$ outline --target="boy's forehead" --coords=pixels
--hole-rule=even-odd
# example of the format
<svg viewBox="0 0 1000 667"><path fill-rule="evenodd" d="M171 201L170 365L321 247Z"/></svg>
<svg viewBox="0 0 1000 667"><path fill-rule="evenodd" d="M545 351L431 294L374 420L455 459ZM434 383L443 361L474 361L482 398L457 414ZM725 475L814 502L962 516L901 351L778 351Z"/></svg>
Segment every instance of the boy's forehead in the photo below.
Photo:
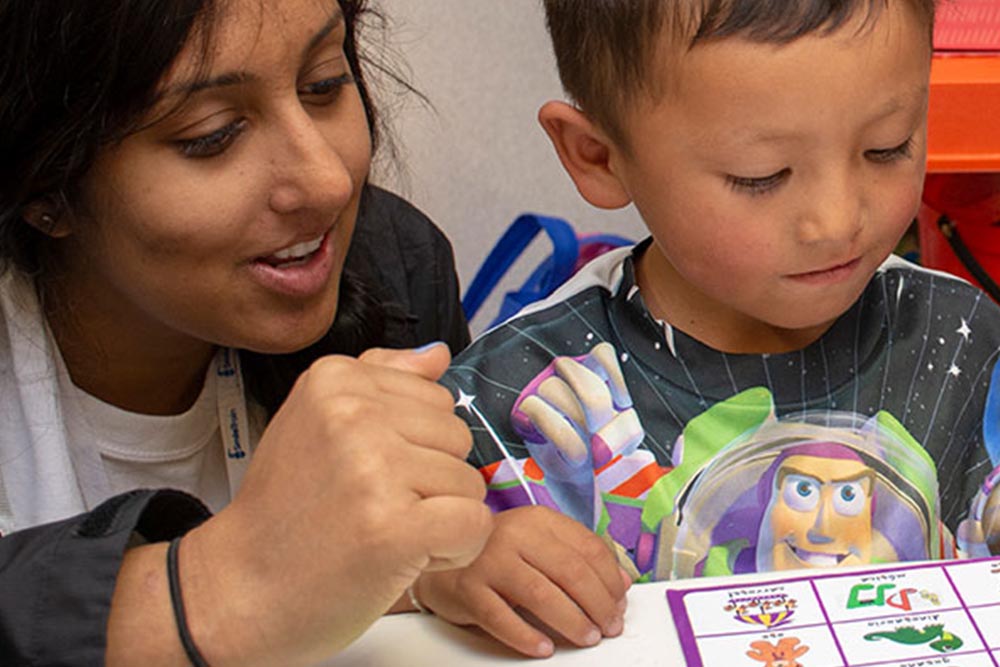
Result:
<svg viewBox="0 0 1000 667"><path fill-rule="evenodd" d="M815 121L855 127L877 125L894 116L911 120L926 111L931 47L921 39L922 29L914 16L903 11L900 2L869 24L866 16L858 16L832 34L816 33L783 44L761 43L740 35L709 40L688 49L665 36L650 67L648 88L633 98L619 117L626 145L635 148L635 132L649 127L643 117L677 121L683 113L684 133L700 137L698 144L714 143L720 148L798 140L815 132ZM816 107L816 100L830 91L840 91L840 97L825 97L829 104ZM796 110L812 107L818 111L805 118ZM845 99L851 101L849 113L842 113ZM823 114L836 116L822 120ZM865 72L855 71L863 64Z"/></svg>

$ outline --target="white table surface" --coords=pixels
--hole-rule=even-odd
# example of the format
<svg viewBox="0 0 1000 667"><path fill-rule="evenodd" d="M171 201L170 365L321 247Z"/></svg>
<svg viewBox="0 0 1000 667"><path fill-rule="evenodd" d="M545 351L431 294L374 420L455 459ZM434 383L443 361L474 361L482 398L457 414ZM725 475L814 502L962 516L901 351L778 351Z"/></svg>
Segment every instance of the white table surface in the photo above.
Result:
<svg viewBox="0 0 1000 667"><path fill-rule="evenodd" d="M383 617L357 641L341 653L317 667L479 667L533 663L550 667L604 667L608 665L624 665L639 667L671 667L684 665L684 658L666 599L666 591L720 585L748 585L803 576L837 575L899 568L900 564L864 565L820 571L814 570L776 572L707 579L703 578L633 585L629 591L624 633L616 638L603 640L597 646L583 649L558 641L555 655L544 661L524 657L476 629L456 627L434 616L411 613ZM908 563L917 567L924 563Z"/></svg>
<svg viewBox="0 0 1000 667"><path fill-rule="evenodd" d="M323 667L445 667L452 666L473 667L531 663L555 667L566 666L582 667L615 665L650 666L683 665L683 657L666 601L666 583L633 585L628 594L629 605L625 617L625 629L620 637L604 640L595 647L581 649L565 643L558 643L555 655L544 662L524 657L477 630L457 627L432 616L411 613L388 616L381 619L356 642L332 660L323 663Z"/></svg>

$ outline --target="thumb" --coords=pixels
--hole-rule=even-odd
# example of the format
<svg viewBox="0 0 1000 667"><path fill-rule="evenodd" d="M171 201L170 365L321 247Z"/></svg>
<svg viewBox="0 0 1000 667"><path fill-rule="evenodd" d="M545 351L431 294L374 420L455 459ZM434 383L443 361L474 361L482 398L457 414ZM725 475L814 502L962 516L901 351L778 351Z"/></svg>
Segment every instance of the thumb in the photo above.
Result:
<svg viewBox="0 0 1000 667"><path fill-rule="evenodd" d="M432 381L438 380L448 367L451 357L448 347L442 342L436 342L419 348L402 350L396 350L381 348L374 348L366 351L358 358L361 362L413 373Z"/></svg>

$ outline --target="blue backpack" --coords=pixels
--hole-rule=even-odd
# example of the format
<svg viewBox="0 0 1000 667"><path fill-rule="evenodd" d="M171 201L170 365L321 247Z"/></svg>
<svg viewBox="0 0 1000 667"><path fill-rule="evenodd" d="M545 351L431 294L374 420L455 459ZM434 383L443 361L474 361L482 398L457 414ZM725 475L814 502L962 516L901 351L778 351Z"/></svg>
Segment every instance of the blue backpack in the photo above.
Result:
<svg viewBox="0 0 1000 667"><path fill-rule="evenodd" d="M548 296L587 262L613 248L635 244L632 240L614 234L596 234L578 235L569 222L564 219L534 214L525 214L518 217L505 231L484 260L461 301L467 320L471 321L505 274L539 233L544 231L552 242L553 252L534 269L520 288L506 293L498 314L489 325L489 329L504 321L528 304Z"/></svg>

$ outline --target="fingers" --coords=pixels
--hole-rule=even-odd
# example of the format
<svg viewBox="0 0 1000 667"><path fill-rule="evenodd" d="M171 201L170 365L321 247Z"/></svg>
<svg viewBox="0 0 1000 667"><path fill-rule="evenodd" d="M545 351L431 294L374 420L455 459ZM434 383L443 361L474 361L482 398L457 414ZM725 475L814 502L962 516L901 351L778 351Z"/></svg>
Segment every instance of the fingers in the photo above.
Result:
<svg viewBox="0 0 1000 667"><path fill-rule="evenodd" d="M481 501L470 498L447 496L436 496L419 501L413 515L402 520L411 522L411 528L420 541L423 549L431 558L425 569L430 570L443 570L466 566L479 555L487 541L493 528L493 516L490 511Z"/></svg>
<svg viewBox="0 0 1000 667"><path fill-rule="evenodd" d="M474 468L460 459L438 450L423 448L417 448L403 456L399 457L398 462L389 473L402 484L406 485L422 498L430 498L436 496L457 496L482 501L486 494L486 487L482 475Z"/></svg>
<svg viewBox="0 0 1000 667"><path fill-rule="evenodd" d="M598 375L580 363L568 357L563 357L555 360L555 369L558 375L565 380L582 405L587 427L592 433L608 422L614 416L614 406L609 388Z"/></svg>
<svg viewBox="0 0 1000 667"><path fill-rule="evenodd" d="M497 516L499 529L494 541L516 545L512 553L500 548L495 550L497 562L491 568L503 574L493 579L492 589L512 606L524 609L546 626L578 646L590 646L599 642L602 636L615 636L622 631L626 586L615 558L599 538L575 521L544 508L528 508L516 515L504 512ZM538 647L538 632L520 618L517 623L506 615L485 615L480 611L480 621L488 631L502 641L533 656Z"/></svg>
<svg viewBox="0 0 1000 667"><path fill-rule="evenodd" d="M620 410L632 406L632 401L619 364L615 348L609 342L602 342L594 347L583 361L584 365L597 374L606 382L612 394L615 407Z"/></svg>
<svg viewBox="0 0 1000 667"><path fill-rule="evenodd" d="M477 623L480 628L511 648L523 654L538 658L547 658L554 653L554 643L548 636L525 621L523 617L516 612L501 595L490 589L483 589L469 602L479 610Z"/></svg>
<svg viewBox="0 0 1000 667"><path fill-rule="evenodd" d="M443 342L437 342L424 347L411 350L393 350L381 348L370 349L359 356L359 360L363 362L405 372L413 373L431 381L437 381L447 368L451 358L449 349Z"/></svg>
<svg viewBox="0 0 1000 667"><path fill-rule="evenodd" d="M473 440L471 432L467 424L451 410L446 412L430 410L425 406L415 402L385 398L381 404L365 409L370 412L369 418L380 421L379 428L391 428L406 441L427 449L441 451L464 461L471 450Z"/></svg>
<svg viewBox="0 0 1000 667"><path fill-rule="evenodd" d="M587 461L589 454L587 445L573 426L565 419L564 415L537 396L529 396L523 400L519 408L530 420L541 434L558 449L565 461L575 468L579 467Z"/></svg>

